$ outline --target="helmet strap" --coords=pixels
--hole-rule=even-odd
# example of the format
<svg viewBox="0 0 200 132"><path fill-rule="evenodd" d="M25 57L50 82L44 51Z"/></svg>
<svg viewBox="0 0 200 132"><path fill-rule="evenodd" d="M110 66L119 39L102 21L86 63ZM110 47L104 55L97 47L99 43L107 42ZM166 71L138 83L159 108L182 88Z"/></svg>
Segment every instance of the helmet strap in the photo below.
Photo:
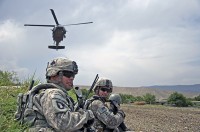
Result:
<svg viewBox="0 0 200 132"><path fill-rule="evenodd" d="M95 94L98 95L99 95L99 91L100 91L98 86L96 86L94 90Z"/></svg>
<svg viewBox="0 0 200 132"><path fill-rule="evenodd" d="M65 87L62 81L63 76L63 72L61 70L58 74L58 79L57 84L62 87Z"/></svg>
<svg viewBox="0 0 200 132"><path fill-rule="evenodd" d="M62 82L63 72L61 70L58 74L59 78L59 81L57 82Z"/></svg>

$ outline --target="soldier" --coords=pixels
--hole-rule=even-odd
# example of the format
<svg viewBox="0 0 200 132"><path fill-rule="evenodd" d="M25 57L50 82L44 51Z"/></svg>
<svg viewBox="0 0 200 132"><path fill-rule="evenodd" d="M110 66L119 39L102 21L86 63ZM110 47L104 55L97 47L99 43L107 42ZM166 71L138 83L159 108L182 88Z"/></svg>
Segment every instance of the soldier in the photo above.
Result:
<svg viewBox="0 0 200 132"><path fill-rule="evenodd" d="M95 86L94 90L95 94L94 96L86 101L85 108L91 110L92 110L95 116L95 120L93 125L95 129L99 132L105 132L119 131L118 126L124 121L125 115L123 111L119 109L114 115L113 111L109 110L108 105L107 107L106 102L113 88L111 80L104 78L100 78L102 79L99 79Z"/></svg>
<svg viewBox="0 0 200 132"><path fill-rule="evenodd" d="M77 112L74 111L74 105L73 101L69 96L67 93L68 90L72 89L75 76L78 72L78 68L75 61L72 61L66 58L64 58L60 57L60 58L53 59L50 63L48 63L46 70L46 78L48 83L46 84L51 84L52 88L48 88L40 93L35 95L33 99L34 103L33 101L34 106L33 107L36 112L36 116L37 116L32 126L29 130L31 132L59 132L66 132L79 131L83 126L87 124L88 125L92 124L94 121L94 116L92 112L93 111L88 110L82 111L84 110L80 110Z"/></svg>

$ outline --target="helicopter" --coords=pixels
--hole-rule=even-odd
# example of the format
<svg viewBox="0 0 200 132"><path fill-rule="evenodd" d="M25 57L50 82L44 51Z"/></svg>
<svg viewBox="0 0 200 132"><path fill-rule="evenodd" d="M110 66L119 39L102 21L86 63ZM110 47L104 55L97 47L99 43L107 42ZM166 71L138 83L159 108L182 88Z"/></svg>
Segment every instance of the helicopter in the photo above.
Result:
<svg viewBox="0 0 200 132"><path fill-rule="evenodd" d="M53 9L50 9L51 12L55 21L56 25L44 25L28 24L24 24L24 26L36 26L49 27L53 27L52 32L52 37L54 41L54 44L56 45L51 45L47 47L51 49L57 49L55 50L61 49L65 49L65 46L61 46L58 44L62 41L63 41L64 38L66 38L66 35L65 35L67 31L66 30L64 26L78 25L85 24L89 24L94 22L87 22L81 23L71 24L63 25L59 24L59 23L56 17L55 13Z"/></svg>

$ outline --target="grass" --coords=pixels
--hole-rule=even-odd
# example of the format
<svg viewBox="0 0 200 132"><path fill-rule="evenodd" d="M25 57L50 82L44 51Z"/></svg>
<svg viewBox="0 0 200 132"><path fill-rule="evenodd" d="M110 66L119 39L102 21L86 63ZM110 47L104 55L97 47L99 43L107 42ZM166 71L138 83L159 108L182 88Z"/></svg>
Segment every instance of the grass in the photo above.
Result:
<svg viewBox="0 0 200 132"><path fill-rule="evenodd" d="M26 88L18 88L6 87L4 88L0 88L0 130L3 132L19 132L23 131L24 127L23 127L14 120L14 114L16 110L16 107L17 101L16 101L18 93L27 91L26 90Z"/></svg>

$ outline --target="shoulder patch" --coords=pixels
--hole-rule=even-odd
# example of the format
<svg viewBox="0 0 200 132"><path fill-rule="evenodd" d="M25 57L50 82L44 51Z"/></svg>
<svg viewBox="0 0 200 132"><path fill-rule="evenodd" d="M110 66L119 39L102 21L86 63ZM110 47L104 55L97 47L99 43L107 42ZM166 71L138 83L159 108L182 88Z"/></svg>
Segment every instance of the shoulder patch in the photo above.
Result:
<svg viewBox="0 0 200 132"><path fill-rule="evenodd" d="M55 112L56 113L69 111L70 109L66 103L66 102L61 101L63 100L56 99L52 99L52 102L53 108Z"/></svg>
<svg viewBox="0 0 200 132"><path fill-rule="evenodd" d="M58 109L59 108L60 109L64 109L65 107L65 106L62 102L56 101Z"/></svg>

